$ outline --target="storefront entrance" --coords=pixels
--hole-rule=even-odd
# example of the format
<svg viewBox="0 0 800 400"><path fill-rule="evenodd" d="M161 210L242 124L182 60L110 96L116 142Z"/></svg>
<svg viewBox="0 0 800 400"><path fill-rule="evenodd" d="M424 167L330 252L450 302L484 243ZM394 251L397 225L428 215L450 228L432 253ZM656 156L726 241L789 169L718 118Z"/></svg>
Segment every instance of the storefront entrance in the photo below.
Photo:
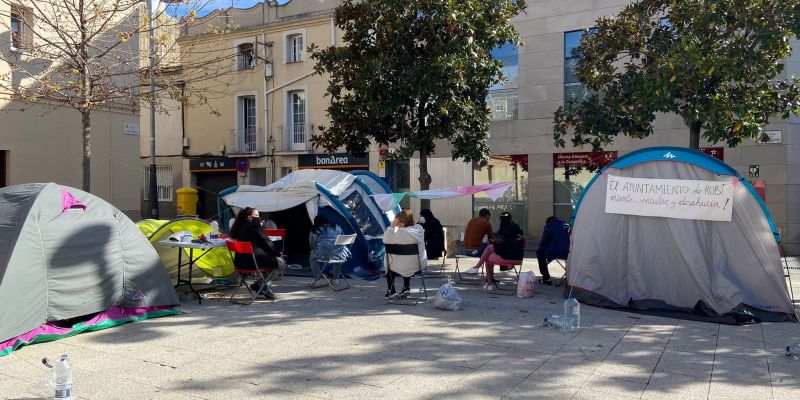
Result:
<svg viewBox="0 0 800 400"><path fill-rule="evenodd" d="M218 218L217 199L217 194L221 191L234 186L238 185L237 174L235 167L235 160L228 158L209 158L207 159L198 159L190 161L190 169L195 178L195 186L198 191L198 200L197 211L200 218L207 219Z"/></svg>

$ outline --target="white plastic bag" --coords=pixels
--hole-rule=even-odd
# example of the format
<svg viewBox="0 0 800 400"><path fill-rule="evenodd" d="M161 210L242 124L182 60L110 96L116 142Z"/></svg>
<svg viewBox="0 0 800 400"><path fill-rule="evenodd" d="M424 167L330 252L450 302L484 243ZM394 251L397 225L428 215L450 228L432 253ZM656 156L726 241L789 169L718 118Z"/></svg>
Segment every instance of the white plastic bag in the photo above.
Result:
<svg viewBox="0 0 800 400"><path fill-rule="evenodd" d="M519 280L517 287L516 296L520 298L526 298L533 297L534 293L534 288L535 276L534 272L530 271L524 271L520 273Z"/></svg>
<svg viewBox="0 0 800 400"><path fill-rule="evenodd" d="M443 310L458 311L462 309L462 300L460 296L456 291L454 287L452 278L448 276L448 282L441 285L438 290L434 302L435 307Z"/></svg>

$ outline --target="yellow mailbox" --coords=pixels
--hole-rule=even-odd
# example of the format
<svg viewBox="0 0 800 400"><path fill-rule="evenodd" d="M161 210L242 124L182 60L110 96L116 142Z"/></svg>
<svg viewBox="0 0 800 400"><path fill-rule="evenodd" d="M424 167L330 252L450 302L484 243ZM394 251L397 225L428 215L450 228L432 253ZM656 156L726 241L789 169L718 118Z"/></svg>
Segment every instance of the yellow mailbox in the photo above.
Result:
<svg viewBox="0 0 800 400"><path fill-rule="evenodd" d="M193 216L197 214L198 191L190 187L183 187L176 190L176 197L177 215L182 216Z"/></svg>

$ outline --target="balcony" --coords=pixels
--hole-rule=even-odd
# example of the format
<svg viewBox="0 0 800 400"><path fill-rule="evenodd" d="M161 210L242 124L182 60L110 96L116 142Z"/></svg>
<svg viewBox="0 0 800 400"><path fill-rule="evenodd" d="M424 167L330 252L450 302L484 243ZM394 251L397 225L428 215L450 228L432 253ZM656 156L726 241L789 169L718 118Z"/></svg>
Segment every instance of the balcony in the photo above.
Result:
<svg viewBox="0 0 800 400"><path fill-rule="evenodd" d="M276 137L282 138L281 152L300 152L304 153L313 152L314 149L310 139L313 137L313 125L309 124L293 124L287 133L283 127L276 128Z"/></svg>
<svg viewBox="0 0 800 400"><path fill-rule="evenodd" d="M243 129L232 129L230 135L227 147L228 147L228 156L260 156L265 154L264 149L264 135L262 129L252 128L245 128Z"/></svg>

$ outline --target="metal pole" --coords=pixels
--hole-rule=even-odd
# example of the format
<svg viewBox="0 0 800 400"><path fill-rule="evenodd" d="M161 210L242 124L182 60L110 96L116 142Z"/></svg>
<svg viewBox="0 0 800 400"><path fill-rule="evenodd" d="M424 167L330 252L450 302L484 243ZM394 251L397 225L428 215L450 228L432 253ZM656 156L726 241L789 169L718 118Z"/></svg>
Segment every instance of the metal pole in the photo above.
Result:
<svg viewBox="0 0 800 400"><path fill-rule="evenodd" d="M149 196L150 218L155 219L159 219L158 200L157 169L156 162L156 140L155 99L155 51L152 0L144 0L146 4L147 8L149 44L149 70L148 70L150 90L150 150L151 160L149 174Z"/></svg>

